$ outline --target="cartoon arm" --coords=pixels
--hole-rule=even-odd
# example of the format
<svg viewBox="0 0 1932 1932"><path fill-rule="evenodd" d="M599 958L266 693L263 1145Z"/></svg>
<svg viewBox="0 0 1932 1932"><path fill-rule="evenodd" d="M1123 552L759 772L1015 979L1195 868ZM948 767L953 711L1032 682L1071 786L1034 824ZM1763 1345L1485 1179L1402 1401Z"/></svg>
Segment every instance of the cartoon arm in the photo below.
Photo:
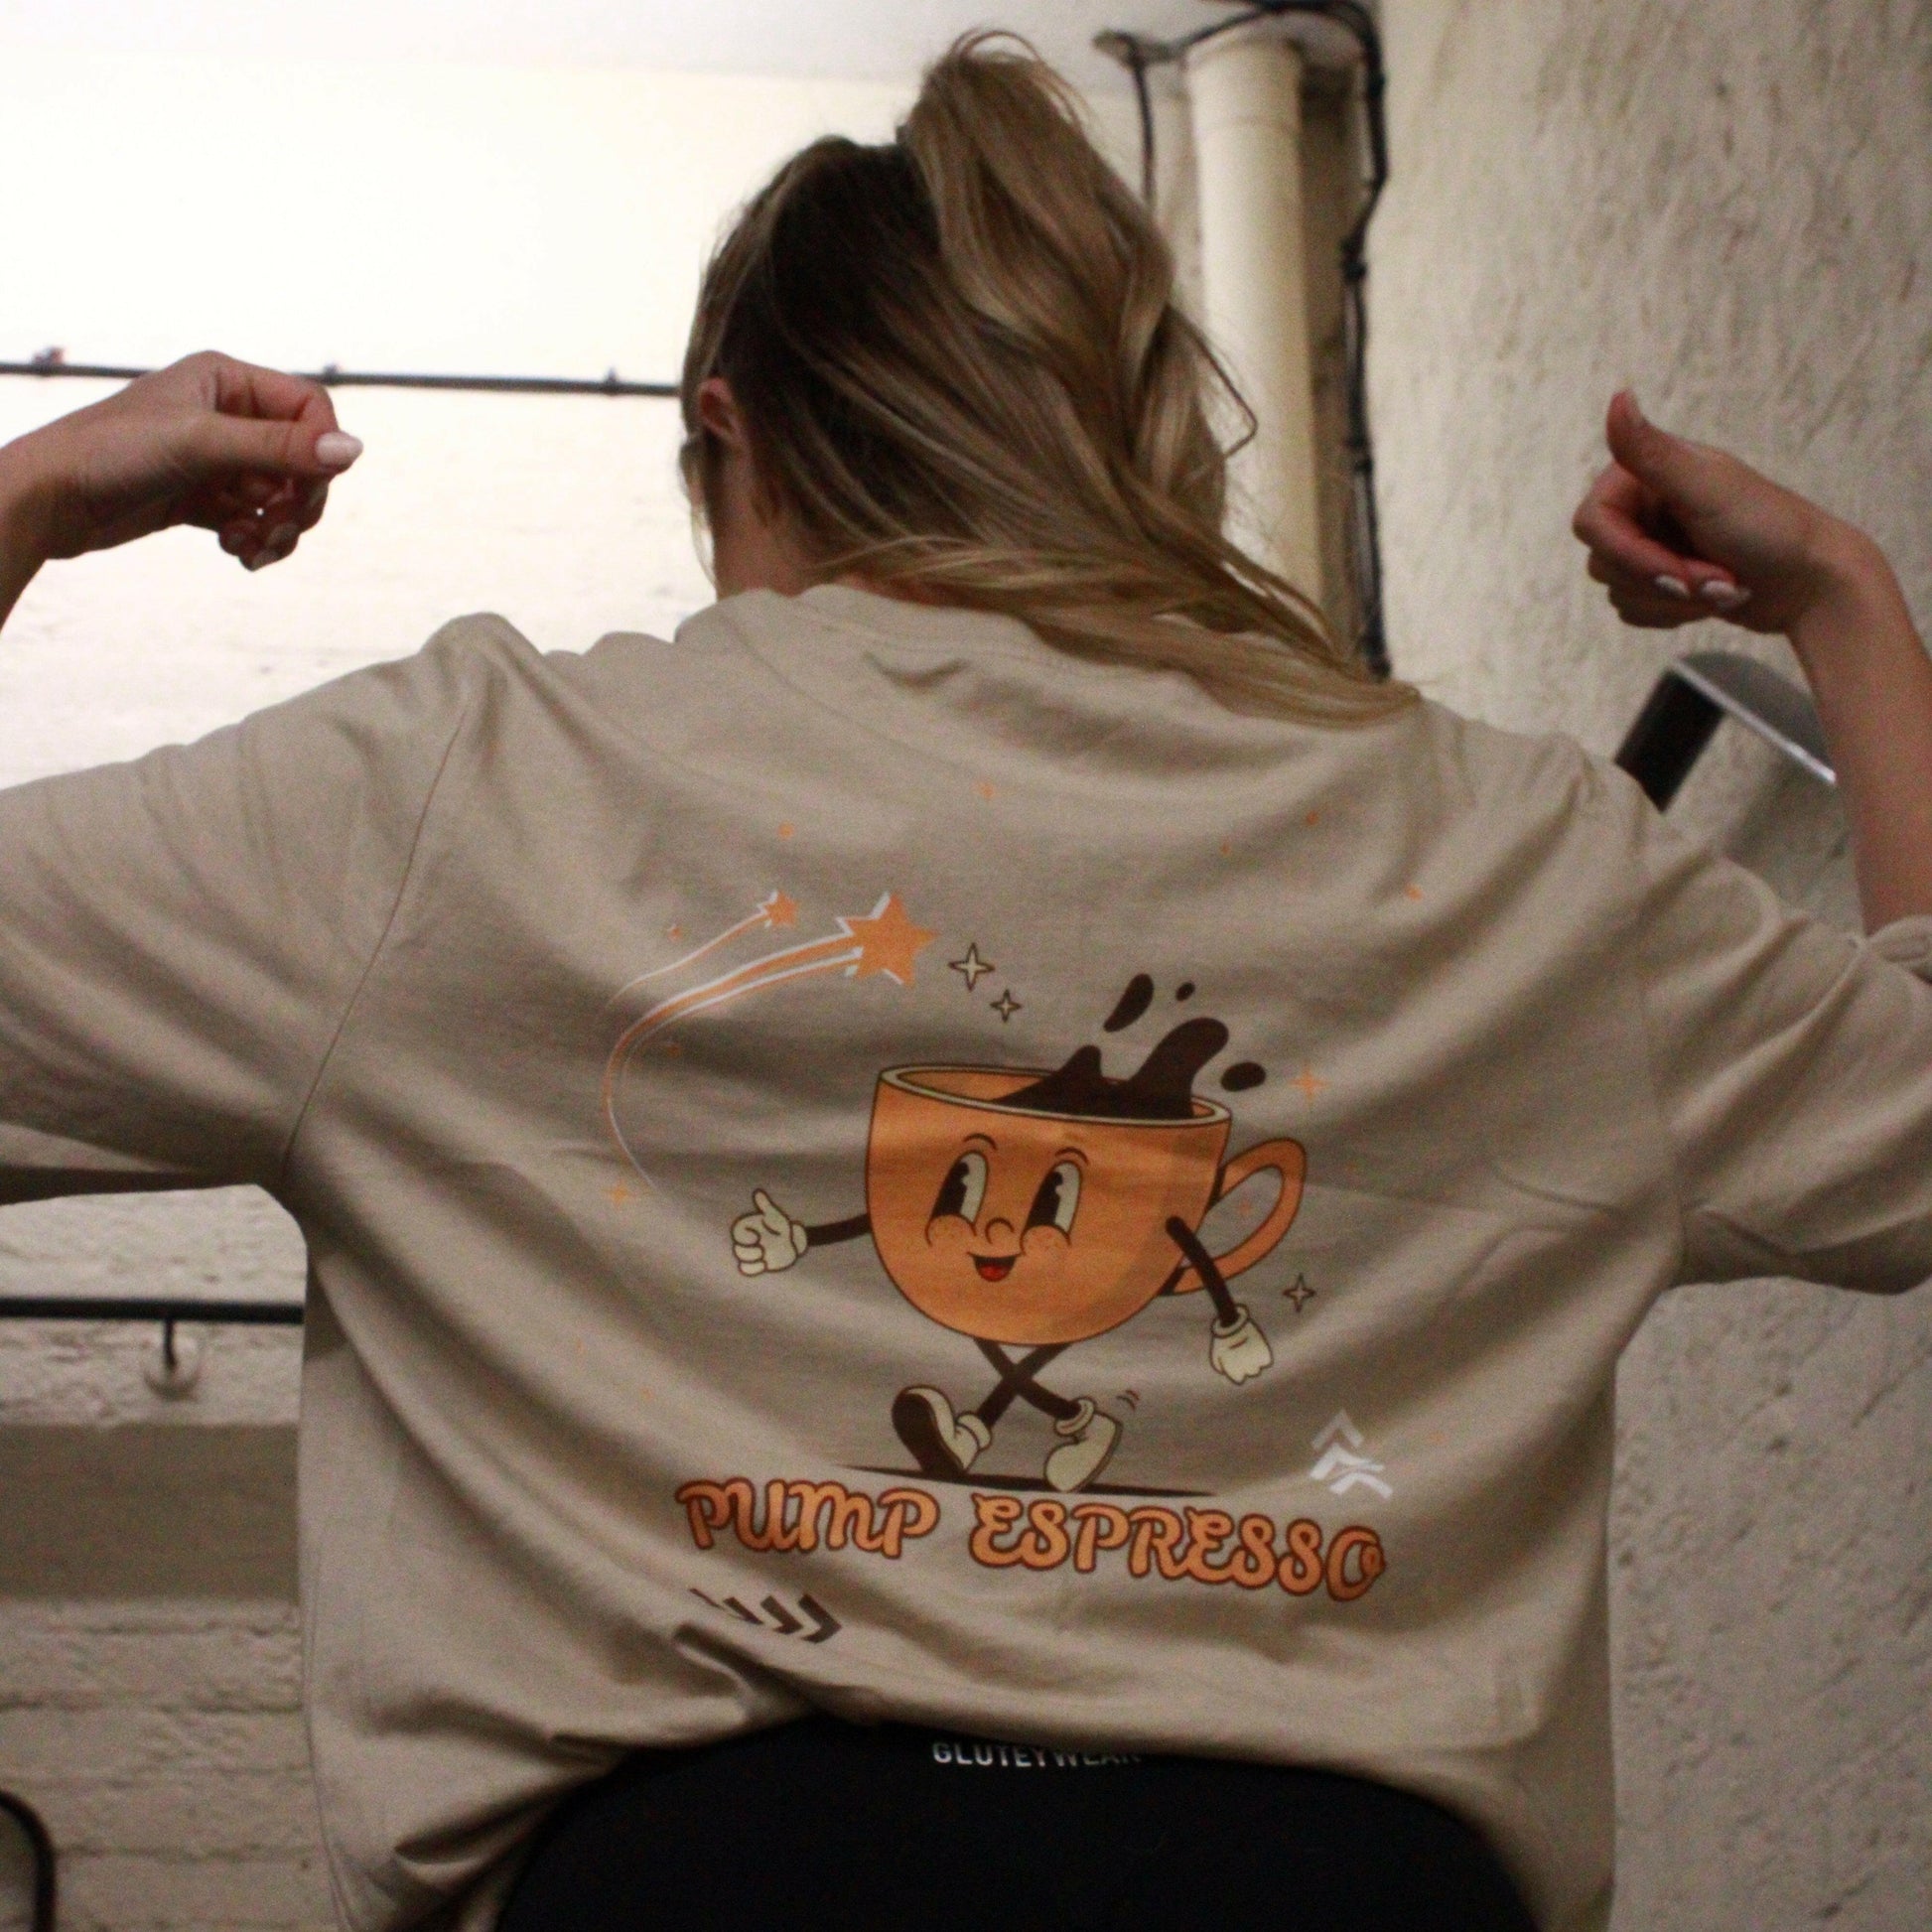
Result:
<svg viewBox="0 0 1932 1932"><path fill-rule="evenodd" d="M754 1211L738 1218L732 1225L733 1248L741 1272L749 1277L789 1268L802 1258L808 1248L858 1238L870 1233L870 1215L862 1214L837 1222L808 1226L795 1220L761 1188L754 1192Z"/></svg>
<svg viewBox="0 0 1932 1932"><path fill-rule="evenodd" d="M1217 1312L1210 1335L1209 1362L1213 1369L1238 1385L1257 1376L1271 1366L1274 1355L1265 1335L1243 1305L1236 1303L1212 1256L1181 1217L1173 1216L1167 1223L1167 1230L1189 1264L1197 1271Z"/></svg>

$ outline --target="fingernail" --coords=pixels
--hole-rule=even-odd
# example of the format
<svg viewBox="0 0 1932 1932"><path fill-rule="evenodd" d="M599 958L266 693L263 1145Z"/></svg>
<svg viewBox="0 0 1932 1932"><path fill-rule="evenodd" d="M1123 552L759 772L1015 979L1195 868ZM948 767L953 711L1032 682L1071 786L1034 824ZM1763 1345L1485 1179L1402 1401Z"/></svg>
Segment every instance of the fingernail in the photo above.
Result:
<svg viewBox="0 0 1932 1932"><path fill-rule="evenodd" d="M281 555L292 546L299 533L297 526L289 521L279 524L269 531L264 541L264 549Z"/></svg>
<svg viewBox="0 0 1932 1932"><path fill-rule="evenodd" d="M1647 425L1647 419L1639 403L1634 389L1626 389L1625 393L1632 416L1639 425Z"/></svg>
<svg viewBox="0 0 1932 1932"><path fill-rule="evenodd" d="M1751 593L1747 588L1727 584L1714 580L1703 585L1701 593L1705 599L1722 611L1729 612L1739 609L1750 600Z"/></svg>
<svg viewBox="0 0 1932 1932"><path fill-rule="evenodd" d="M340 472L351 466L362 452L364 445L357 437L339 431L330 431L318 437L315 447L315 459L323 468L332 472Z"/></svg>
<svg viewBox="0 0 1932 1932"><path fill-rule="evenodd" d="M1653 580L1656 588L1674 597L1686 599L1690 598L1690 592L1685 582L1672 575L1659 575Z"/></svg>
<svg viewBox="0 0 1932 1932"><path fill-rule="evenodd" d="M275 560L271 552L264 549L251 556L240 559L245 570L253 573Z"/></svg>

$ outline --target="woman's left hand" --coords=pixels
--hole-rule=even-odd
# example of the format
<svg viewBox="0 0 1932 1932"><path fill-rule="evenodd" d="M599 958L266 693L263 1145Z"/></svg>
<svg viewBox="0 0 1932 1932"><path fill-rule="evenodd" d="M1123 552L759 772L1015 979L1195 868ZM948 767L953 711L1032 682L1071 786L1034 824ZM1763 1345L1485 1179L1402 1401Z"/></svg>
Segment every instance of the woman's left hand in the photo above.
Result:
<svg viewBox="0 0 1932 1932"><path fill-rule="evenodd" d="M339 430L329 392L316 382L206 351L139 378L114 395L61 418L0 449L0 510L5 513L10 548L25 549L34 563L109 548L185 522L214 530L222 547L251 571L285 558L324 512L330 480L354 462L363 446Z"/></svg>

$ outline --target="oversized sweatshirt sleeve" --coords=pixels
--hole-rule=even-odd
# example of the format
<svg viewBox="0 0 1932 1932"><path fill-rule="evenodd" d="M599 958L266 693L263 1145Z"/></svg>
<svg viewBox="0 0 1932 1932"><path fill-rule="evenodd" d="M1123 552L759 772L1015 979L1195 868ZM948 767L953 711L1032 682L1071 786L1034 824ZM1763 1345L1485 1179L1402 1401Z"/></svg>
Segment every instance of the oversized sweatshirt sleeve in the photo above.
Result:
<svg viewBox="0 0 1932 1932"><path fill-rule="evenodd" d="M462 719L476 620L447 626L419 656L356 673L187 746L0 792L0 1202L72 1193L274 1181L302 1111L396 904L431 795Z"/></svg>
<svg viewBox="0 0 1932 1932"><path fill-rule="evenodd" d="M1685 1282L1785 1275L1870 1291L1898 1292L1932 1278L1932 918L1912 918L1863 940L1792 909L1753 875L1681 837L1627 786L1620 802L1637 858L1636 916L1631 942L1655 1092L1675 1171L1683 1226Z"/></svg>

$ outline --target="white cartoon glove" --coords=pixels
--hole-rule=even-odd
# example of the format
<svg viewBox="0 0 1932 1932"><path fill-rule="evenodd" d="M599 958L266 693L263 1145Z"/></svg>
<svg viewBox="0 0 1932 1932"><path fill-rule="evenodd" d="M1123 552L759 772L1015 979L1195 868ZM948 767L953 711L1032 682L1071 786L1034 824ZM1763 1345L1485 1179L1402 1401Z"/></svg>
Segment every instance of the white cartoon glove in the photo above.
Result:
<svg viewBox="0 0 1932 1932"><path fill-rule="evenodd" d="M783 1270L795 1264L807 1250L808 1238L805 1227L791 1218L762 1188L754 1191L755 1212L740 1217L732 1226L734 1250L741 1273L752 1276Z"/></svg>
<svg viewBox="0 0 1932 1932"><path fill-rule="evenodd" d="M1273 1361L1272 1349L1264 1333L1243 1306L1236 1304L1231 1326L1217 1320L1212 1324L1209 1357L1212 1369L1238 1385L1257 1376L1270 1367Z"/></svg>

